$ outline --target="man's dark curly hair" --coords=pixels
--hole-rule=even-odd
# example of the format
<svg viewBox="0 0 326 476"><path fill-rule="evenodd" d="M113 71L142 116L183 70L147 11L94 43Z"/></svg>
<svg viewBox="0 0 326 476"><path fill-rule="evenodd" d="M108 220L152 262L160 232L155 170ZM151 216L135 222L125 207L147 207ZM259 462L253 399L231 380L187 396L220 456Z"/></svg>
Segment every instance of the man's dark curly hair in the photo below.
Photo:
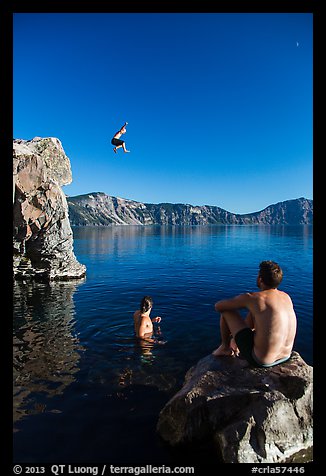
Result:
<svg viewBox="0 0 326 476"><path fill-rule="evenodd" d="M277 288L281 282L283 278L283 272L280 266L276 262L272 261L262 261L259 266L259 274L264 284L270 288Z"/></svg>

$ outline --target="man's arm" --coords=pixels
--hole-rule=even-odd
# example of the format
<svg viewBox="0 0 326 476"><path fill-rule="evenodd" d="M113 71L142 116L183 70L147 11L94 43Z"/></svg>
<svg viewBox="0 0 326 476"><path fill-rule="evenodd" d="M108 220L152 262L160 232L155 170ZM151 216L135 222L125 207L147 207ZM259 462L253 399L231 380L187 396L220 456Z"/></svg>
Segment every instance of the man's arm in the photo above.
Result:
<svg viewBox="0 0 326 476"><path fill-rule="evenodd" d="M249 327L253 330L255 329L255 323L252 313L249 311L244 321L248 326Z"/></svg>
<svg viewBox="0 0 326 476"><path fill-rule="evenodd" d="M250 300L250 295L249 293L245 293L229 299L217 301L215 305L215 309L217 312L221 312L229 310L235 310L243 308L248 308L249 298Z"/></svg>

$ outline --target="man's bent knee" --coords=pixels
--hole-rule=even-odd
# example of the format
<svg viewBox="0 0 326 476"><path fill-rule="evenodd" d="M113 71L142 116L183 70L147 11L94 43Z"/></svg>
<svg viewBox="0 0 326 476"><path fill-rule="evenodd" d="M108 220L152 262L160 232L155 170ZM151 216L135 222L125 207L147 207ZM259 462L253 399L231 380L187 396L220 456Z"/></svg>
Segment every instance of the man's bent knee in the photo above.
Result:
<svg viewBox="0 0 326 476"><path fill-rule="evenodd" d="M227 310L229 311L225 311L221 312L221 316L225 321L233 337L237 334L236 333L244 328L248 327L241 316L240 313L234 310Z"/></svg>

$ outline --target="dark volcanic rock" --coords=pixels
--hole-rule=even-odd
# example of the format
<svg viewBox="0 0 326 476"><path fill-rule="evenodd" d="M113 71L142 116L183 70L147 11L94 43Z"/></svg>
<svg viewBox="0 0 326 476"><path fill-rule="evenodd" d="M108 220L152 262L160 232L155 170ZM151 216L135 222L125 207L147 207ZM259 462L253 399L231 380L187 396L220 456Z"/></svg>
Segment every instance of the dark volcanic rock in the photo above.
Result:
<svg viewBox="0 0 326 476"><path fill-rule="evenodd" d="M68 216L68 207L65 195L60 186L68 184L72 181L70 162L63 149L59 140L55 138L41 138L37 137L30 141L22 140L14 140L13 147L13 168L14 190L13 219L14 275L15 279L24 278L38 278L47 280L80 278L85 275L86 268L76 260L73 250L73 236Z"/></svg>
<svg viewBox="0 0 326 476"><path fill-rule="evenodd" d="M161 437L172 446L189 444L209 438L213 441L216 448L216 458L226 463L267 463L284 462L312 447L313 412L312 407L312 368L306 364L297 352L293 352L290 361L268 369L250 367L246 361L233 357L215 357L210 355L202 359L187 372L183 387L165 406L160 413L157 429Z"/></svg>

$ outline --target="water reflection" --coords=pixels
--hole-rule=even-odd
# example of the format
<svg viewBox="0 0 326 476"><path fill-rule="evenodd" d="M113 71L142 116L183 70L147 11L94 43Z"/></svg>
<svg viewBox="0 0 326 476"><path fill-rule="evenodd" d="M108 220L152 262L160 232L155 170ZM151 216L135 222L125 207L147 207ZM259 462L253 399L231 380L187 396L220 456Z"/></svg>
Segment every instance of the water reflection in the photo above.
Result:
<svg viewBox="0 0 326 476"><path fill-rule="evenodd" d="M137 338L137 342L135 344L135 352L138 353L140 352L140 358L142 362L147 363L149 364L153 362L155 358L153 354L154 342L151 342L140 339L138 340Z"/></svg>
<svg viewBox="0 0 326 476"><path fill-rule="evenodd" d="M221 238L224 240L231 240L244 238L247 242L248 236L248 229L251 229L253 241L264 236L268 237L291 238L295 237L299 240L309 241L312 237L312 225L252 225L248 226L240 225L227 225L175 226L167 225L163 226L155 225L148 226L136 225L130 225L128 226L86 227L73 227L74 239L79 241L79 245L81 253L94 254L98 255L111 253L118 255L126 251L130 251L130 247L146 249L149 243L164 245L178 242L191 245L200 242L204 243L212 238L215 240ZM154 237L156 241L152 242Z"/></svg>
<svg viewBox="0 0 326 476"><path fill-rule="evenodd" d="M154 333L151 340L147 340L139 339L135 338L135 343L134 350L136 355L140 354L140 361L144 363L150 364L154 362L155 356L155 350L158 346L166 344L167 341L163 340L160 326L156 326Z"/></svg>
<svg viewBox="0 0 326 476"><path fill-rule="evenodd" d="M170 360L170 365L162 367L162 362L166 353L165 346L168 342L165 340L159 327L155 329L152 340L145 340L134 337L127 339L119 339L118 346L119 344L118 353L110 359L110 369L111 373L110 384L112 389L119 395L121 391L135 385L150 386L165 392L170 390L176 385L176 369L173 363L173 359Z"/></svg>
<svg viewBox="0 0 326 476"><path fill-rule="evenodd" d="M13 414L14 424L27 414L44 412L47 404L41 403L40 395L51 397L62 393L66 387L75 380L74 374L79 370L78 366L81 348L78 338L74 332L74 308L73 295L81 280L74 282L34 283L15 282L13 290L14 308L13 339L13 357L14 385Z"/></svg>

